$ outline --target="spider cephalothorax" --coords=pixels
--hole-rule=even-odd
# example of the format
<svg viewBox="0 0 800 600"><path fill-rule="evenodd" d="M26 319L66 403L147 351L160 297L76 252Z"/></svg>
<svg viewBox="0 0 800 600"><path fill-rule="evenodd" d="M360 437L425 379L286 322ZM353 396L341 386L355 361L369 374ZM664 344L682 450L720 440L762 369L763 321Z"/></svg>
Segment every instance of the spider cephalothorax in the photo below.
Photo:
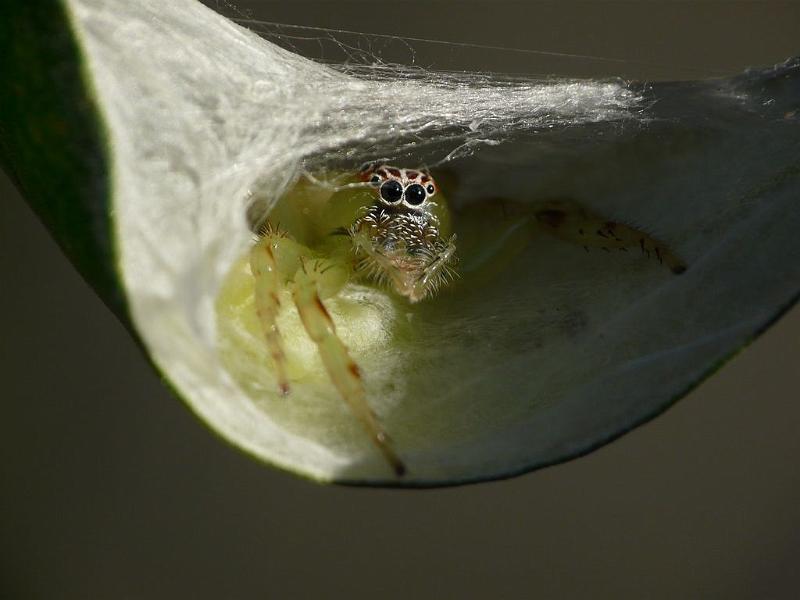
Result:
<svg viewBox="0 0 800 600"><path fill-rule="evenodd" d="M358 256L357 271L362 275L379 283L390 285L396 292L414 302L421 300L434 292L454 276L451 266L455 259L455 236L442 238L439 220L434 211L437 204L430 199L438 192L433 178L424 170L403 169L369 162L359 172L359 178L378 190L376 199L352 225L349 232Z"/></svg>

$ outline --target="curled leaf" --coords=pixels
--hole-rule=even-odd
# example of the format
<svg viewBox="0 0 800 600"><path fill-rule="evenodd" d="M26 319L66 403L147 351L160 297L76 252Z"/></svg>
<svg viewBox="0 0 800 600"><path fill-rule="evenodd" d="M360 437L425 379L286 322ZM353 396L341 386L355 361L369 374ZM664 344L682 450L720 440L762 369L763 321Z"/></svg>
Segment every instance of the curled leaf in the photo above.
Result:
<svg viewBox="0 0 800 600"><path fill-rule="evenodd" d="M1 42L15 88L0 100L4 161L70 255L134 329L153 362L192 410L222 436L259 459L321 481L414 486L440 485L510 476L587 452L664 410L776 319L800 294L800 60L726 79L645 85L617 81L527 80L437 74L358 76L313 62L274 46L191 0L162 3L148 1L62 0L6 9ZM327 304L338 331L364 373L370 402L409 468L403 479L392 475L330 383L295 311L280 315L296 385L290 398L281 398L253 306L253 279L244 258L253 242L253 213L264 215L306 172L321 180L375 158L434 169L450 200L453 230L463 242L462 281L432 300L414 304L376 287L353 282ZM527 237L511 256L490 249L491 275L478 284L469 271L504 224L480 213L497 197L518 208L564 198L590 213L661 239L690 267L680 277L636 252L591 252L548 235ZM39 20L40 12L52 3L60 16ZM55 29L48 38L35 32L42 21Z"/></svg>

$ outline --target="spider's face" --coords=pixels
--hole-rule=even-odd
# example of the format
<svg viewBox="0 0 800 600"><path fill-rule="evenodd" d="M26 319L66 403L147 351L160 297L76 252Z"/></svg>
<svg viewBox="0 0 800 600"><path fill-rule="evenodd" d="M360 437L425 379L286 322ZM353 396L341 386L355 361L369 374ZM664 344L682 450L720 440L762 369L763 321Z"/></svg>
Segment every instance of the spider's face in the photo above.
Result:
<svg viewBox="0 0 800 600"><path fill-rule="evenodd" d="M438 190L432 177L424 170L402 169L380 164L368 163L359 172L359 178L377 190L376 201L354 222L350 232L360 258L358 269L362 274L378 282L390 284L396 292L415 302L428 296L451 278L453 272L448 265L454 261L454 246L451 240L443 240L440 235L439 222L432 209L436 205L431 199Z"/></svg>
<svg viewBox="0 0 800 600"><path fill-rule="evenodd" d="M418 213L425 212L428 207L430 198L436 194L437 187L433 179L427 171L423 170L403 169L375 163L366 163L359 172L359 178L378 190L380 202L389 207L402 207Z"/></svg>

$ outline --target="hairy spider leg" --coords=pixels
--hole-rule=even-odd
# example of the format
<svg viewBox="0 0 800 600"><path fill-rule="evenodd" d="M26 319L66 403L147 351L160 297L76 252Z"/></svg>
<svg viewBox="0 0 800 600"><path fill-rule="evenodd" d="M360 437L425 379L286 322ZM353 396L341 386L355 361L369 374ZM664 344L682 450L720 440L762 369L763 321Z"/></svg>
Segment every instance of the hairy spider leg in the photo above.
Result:
<svg viewBox="0 0 800 600"><path fill-rule="evenodd" d="M325 259L317 258L311 250L290 238L284 233L268 228L251 250L250 259L251 269L255 279L255 301L258 317L265 335L269 352L274 362L280 392L285 395L290 391L286 365L287 361L282 339L276 323L280 308L280 291L288 287L306 332L316 345L324 366L335 388L365 429L398 477L405 473L405 467L392 448L390 440L367 403L366 393L359 368L336 333L335 326L322 300L338 293L348 280L349 270L346 260L339 258Z"/></svg>
<svg viewBox="0 0 800 600"><path fill-rule="evenodd" d="M350 356L346 347L336 333L335 325L320 296L320 290L326 290L326 297L335 294L338 290L330 286L330 281L340 282L339 289L347 281L347 273L342 277L343 266L339 263L326 259L315 259L310 261L304 261L294 278L292 289L293 298L301 320L309 336L316 343L321 358L331 380L339 393L368 432L373 442L381 452L396 474L401 477L405 472L405 466L393 450L389 437L378 422L377 418L367 403L365 390L360 369Z"/></svg>
<svg viewBox="0 0 800 600"><path fill-rule="evenodd" d="M423 289L427 287L431 281L435 281L439 276L442 271L446 268L456 251L456 244L455 246L456 235L455 234L450 237L447 244L435 258L428 264L420 281L420 285Z"/></svg>
<svg viewBox="0 0 800 600"><path fill-rule="evenodd" d="M282 395L288 395L290 388L286 367L287 361L282 339L276 321L280 310L280 292L284 285L284 273L294 271L300 266L300 246L282 234L268 228L250 251L250 264L255 283L255 304L258 318L265 336L268 350L274 363L279 390Z"/></svg>
<svg viewBox="0 0 800 600"><path fill-rule="evenodd" d="M676 274L684 272L687 266L666 244L640 229L593 214L573 200L556 200L526 203L499 198L493 198L469 207L457 215L460 247L460 253L463 258L461 270L465 280L478 285L486 282L499 270L508 265L526 248L532 237L543 232L586 249L593 248L626 251L638 248L645 256L655 258Z"/></svg>
<svg viewBox="0 0 800 600"><path fill-rule="evenodd" d="M582 207L570 201L551 201L538 205L533 211L538 223L547 231L561 239L581 245L588 251L588 247L598 247L605 250L616 249L625 251L629 248L639 248L641 253L649 257L654 256L660 263L665 265L675 274L683 273L687 268L686 264L661 241L640 230L625 224L608 220L587 211Z"/></svg>

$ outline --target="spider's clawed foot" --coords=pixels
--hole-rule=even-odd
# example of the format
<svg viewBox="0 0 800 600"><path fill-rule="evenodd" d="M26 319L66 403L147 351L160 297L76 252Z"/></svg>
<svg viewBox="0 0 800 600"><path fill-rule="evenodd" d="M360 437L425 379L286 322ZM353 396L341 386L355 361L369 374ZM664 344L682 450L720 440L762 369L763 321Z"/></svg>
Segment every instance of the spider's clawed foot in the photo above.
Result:
<svg viewBox="0 0 800 600"><path fill-rule="evenodd" d="M406 473L407 470L405 465L393 452L390 447L386 446L386 451L382 452L389 463L394 473L398 477L403 477Z"/></svg>

